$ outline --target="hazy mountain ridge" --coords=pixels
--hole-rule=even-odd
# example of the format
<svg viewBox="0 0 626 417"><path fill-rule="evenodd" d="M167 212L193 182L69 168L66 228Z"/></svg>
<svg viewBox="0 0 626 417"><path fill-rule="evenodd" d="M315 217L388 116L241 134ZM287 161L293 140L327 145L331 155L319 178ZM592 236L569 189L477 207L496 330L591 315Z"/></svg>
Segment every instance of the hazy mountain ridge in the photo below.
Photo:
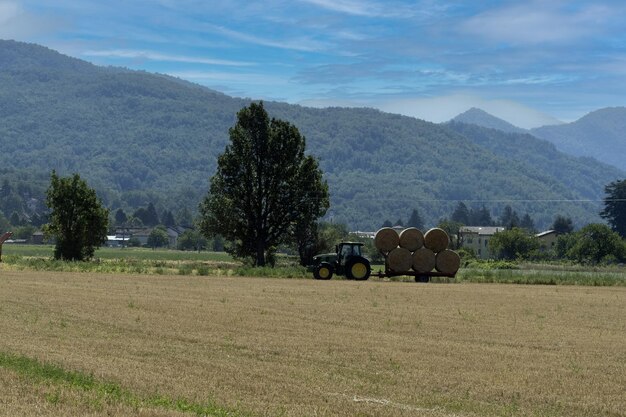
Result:
<svg viewBox="0 0 626 417"><path fill-rule="evenodd" d="M548 126L532 129L531 133L540 138L548 140L556 145L559 150L578 156L590 156L615 166L626 171L626 107L613 107L598 110L590 113L574 122L562 125Z"/></svg>
<svg viewBox="0 0 626 417"><path fill-rule="evenodd" d="M101 68L42 47L14 42L0 41L0 166L7 169L47 172L54 168L62 174L78 172L97 188L109 207L137 207L150 201L174 209L184 206L194 208L206 192L209 178L214 172L217 158L228 141L228 129L234 124L237 111L249 102L170 77L116 68ZM452 211L457 201L557 199L601 198L603 177L588 178L587 168L560 156L555 160L567 162L572 181L564 182L559 171L542 170L537 164L529 165L511 147L507 155L485 142L480 142L469 132L411 118L368 109L329 108L315 109L282 103L266 102L270 116L292 121L306 137L308 152L317 156L330 186L331 208L328 217L360 229L375 229L386 219L406 218L413 208L418 208L425 221L430 225ZM596 207L555 203L510 203L520 212L529 212L541 226L549 224L556 213L570 215L579 223L598 219ZM504 204L485 202L496 216ZM605 176L608 182L623 174L611 171Z"/></svg>
<svg viewBox="0 0 626 417"><path fill-rule="evenodd" d="M451 120L451 122L458 122L480 126L499 130L510 133L527 133L528 131L490 114L478 108L472 108L462 113Z"/></svg>

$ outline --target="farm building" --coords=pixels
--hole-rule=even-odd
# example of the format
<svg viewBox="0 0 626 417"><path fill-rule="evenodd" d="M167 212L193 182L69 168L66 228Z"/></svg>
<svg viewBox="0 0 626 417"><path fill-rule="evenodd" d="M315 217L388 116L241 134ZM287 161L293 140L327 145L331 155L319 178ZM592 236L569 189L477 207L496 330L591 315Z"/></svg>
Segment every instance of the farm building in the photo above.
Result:
<svg viewBox="0 0 626 417"><path fill-rule="evenodd" d="M489 244L489 240L497 233L505 230L505 227L489 227L467 226L459 228L459 235L462 247L472 249L478 258L483 259L489 259L493 258L493 254L491 252Z"/></svg>

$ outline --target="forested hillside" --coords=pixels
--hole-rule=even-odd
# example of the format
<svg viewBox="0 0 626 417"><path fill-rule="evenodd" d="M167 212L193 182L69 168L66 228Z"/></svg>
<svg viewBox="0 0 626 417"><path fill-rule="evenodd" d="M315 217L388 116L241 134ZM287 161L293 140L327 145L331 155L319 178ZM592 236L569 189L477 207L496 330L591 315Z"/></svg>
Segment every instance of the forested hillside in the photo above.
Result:
<svg viewBox="0 0 626 417"><path fill-rule="evenodd" d="M217 157L223 150L238 110L249 102L170 77L116 68L104 68L61 55L44 47L0 40L0 178L9 180L11 188L0 203L11 201L11 211L21 201L21 210L28 211L27 200L40 200L50 170L55 169L61 174L80 173L99 193L109 208L135 209L153 202L159 210L167 209L177 212L186 208L194 210L208 188L208 179L214 173ZM315 109L281 103L265 103L270 116L292 121L306 137L308 151L318 157L330 187L331 207L327 216L334 221L345 222L353 229L375 229L386 219L406 218L416 207L428 226L449 215L460 199L476 205L485 204L496 217L507 203L519 211L531 213L539 227L549 224L556 213L571 216L578 224L597 219L598 205L544 202L532 203L512 203L508 200L549 200L601 198L604 184L624 174L618 171L605 171L594 161L574 163L551 148L550 163L523 164L528 149L527 145L509 146L506 151L479 141L468 131L374 110L337 108ZM19 178L27 178L33 190L21 193L13 184ZM602 171L590 177L588 168ZM0 205L7 217L12 214Z"/></svg>
<svg viewBox="0 0 626 417"><path fill-rule="evenodd" d="M532 129L531 133L536 136L547 140L555 144L558 150L574 155L592 157L615 166L626 171L626 107L615 107L601 109L590 113L574 122L562 125L548 126Z"/></svg>

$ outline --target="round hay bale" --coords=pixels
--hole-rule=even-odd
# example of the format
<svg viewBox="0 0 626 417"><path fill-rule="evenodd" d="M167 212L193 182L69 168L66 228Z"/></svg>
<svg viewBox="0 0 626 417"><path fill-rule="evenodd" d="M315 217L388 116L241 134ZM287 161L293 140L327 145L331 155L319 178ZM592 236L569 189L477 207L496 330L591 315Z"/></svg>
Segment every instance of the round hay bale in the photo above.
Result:
<svg viewBox="0 0 626 417"><path fill-rule="evenodd" d="M449 274L455 274L458 270L460 266L461 260L459 255L454 251L447 249L436 254L436 270L442 273Z"/></svg>
<svg viewBox="0 0 626 417"><path fill-rule="evenodd" d="M423 273L432 271L435 267L436 263L436 256L434 252L426 247L422 247L414 252L412 256L412 266L415 271Z"/></svg>
<svg viewBox="0 0 626 417"><path fill-rule="evenodd" d="M419 229L415 228L407 228L400 233L399 238L399 246L407 249L412 252L413 252L423 246L424 240L424 235Z"/></svg>
<svg viewBox="0 0 626 417"><path fill-rule="evenodd" d="M424 246L429 249L436 253L440 252L447 249L449 242L449 238L447 233L443 229L437 228L433 228L428 230L424 236Z"/></svg>
<svg viewBox="0 0 626 417"><path fill-rule="evenodd" d="M411 252L407 248L398 247L389 252L387 259L389 269L395 272L403 272L410 271L413 261Z"/></svg>
<svg viewBox="0 0 626 417"><path fill-rule="evenodd" d="M374 243L376 248L381 251L386 253L391 251L397 247L399 243L399 237L396 231L389 227L385 227L378 230L375 236Z"/></svg>

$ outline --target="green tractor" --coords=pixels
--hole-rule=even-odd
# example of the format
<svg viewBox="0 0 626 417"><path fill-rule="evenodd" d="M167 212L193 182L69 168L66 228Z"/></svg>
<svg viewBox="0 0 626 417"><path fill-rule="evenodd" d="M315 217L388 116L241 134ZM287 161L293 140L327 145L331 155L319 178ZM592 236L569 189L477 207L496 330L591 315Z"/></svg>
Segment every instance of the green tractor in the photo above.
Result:
<svg viewBox="0 0 626 417"><path fill-rule="evenodd" d="M342 242L335 246L336 253L332 253L316 255L313 259L315 264L308 268L312 271L315 279L322 280L328 280L332 278L333 274L341 275L345 275L347 279L362 280L367 280L370 276L371 272L371 268L369 260L362 256L362 248L364 244L359 242Z"/></svg>

